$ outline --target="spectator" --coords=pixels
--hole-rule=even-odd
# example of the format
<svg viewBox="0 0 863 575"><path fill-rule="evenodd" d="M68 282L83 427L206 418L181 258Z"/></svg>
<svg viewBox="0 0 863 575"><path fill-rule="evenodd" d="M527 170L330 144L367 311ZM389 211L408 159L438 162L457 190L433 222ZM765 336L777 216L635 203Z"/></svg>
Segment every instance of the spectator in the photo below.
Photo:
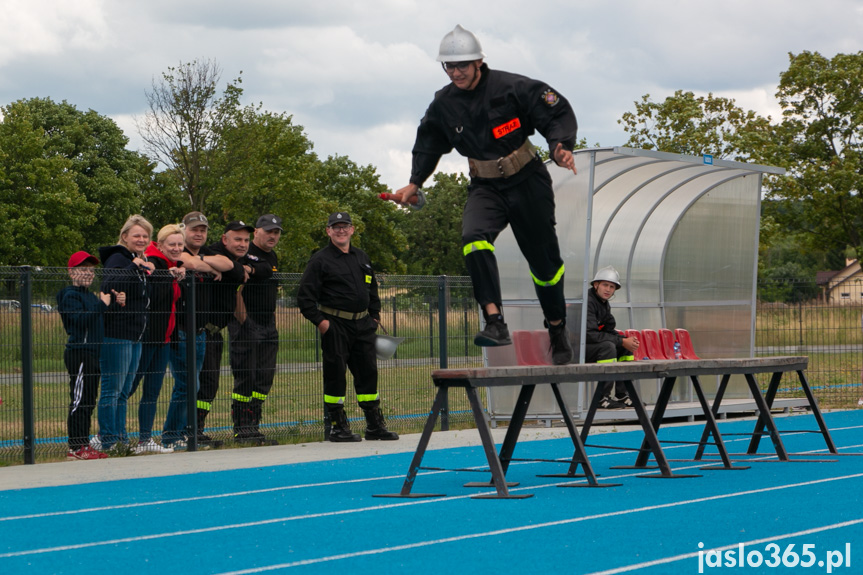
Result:
<svg viewBox="0 0 863 575"><path fill-rule="evenodd" d="M278 348L278 333L275 322L275 310L279 283L274 274L278 271L278 259L274 251L282 233L281 218L267 213L257 220L253 240L249 247L244 266L249 277L238 298L234 319L227 325L231 339L230 358L234 379L234 390L232 396L232 415L236 441L263 444L274 444L278 442L268 440L260 431L263 405L273 384Z"/></svg>
<svg viewBox="0 0 863 575"><path fill-rule="evenodd" d="M213 280L223 280L223 273L233 269L234 264L229 258L215 253L206 246L209 226L206 216L196 211L184 215L182 226L185 233L185 246L178 260L186 270L195 272L195 366L196 370L194 391L198 391L200 374L204 364L207 341L206 326L209 320ZM187 425L187 396L188 390L187 343L191 328L186 323L186 310L189 303L188 282L180 284L181 294L176 313L177 329L171 349L169 362L174 379L174 385L163 433L163 443L172 443L176 449L186 437ZM199 417L197 428L197 442L200 447L219 447L223 443L204 434L204 419Z"/></svg>
<svg viewBox="0 0 863 575"><path fill-rule="evenodd" d="M212 283L212 291L210 295L209 313L204 324L207 339L206 350L200 375L200 387L197 398L197 422L199 433L198 442L207 444L213 441L210 437L202 433L214 400L218 391L221 372L221 363L224 347L222 331L234 317L238 290L246 281L250 267L243 265L250 243L250 236L255 228L241 221L232 221L227 224L220 240L208 246L207 250L213 254L227 258L231 265L231 269L223 271L220 279ZM211 261L208 256L204 261Z"/></svg>
<svg viewBox="0 0 863 575"><path fill-rule="evenodd" d="M316 326L321 335L321 347L323 356L324 404L330 426L328 440L335 442L361 442L360 436L352 433L344 408L346 389L346 368L352 372L357 400L365 415L367 424L365 435L366 440L398 440L398 434L387 430L379 405L377 363L375 349L375 333L380 320L380 303L377 283L368 254L350 244L354 229L350 215L344 212L336 212L329 217L326 230L331 242L312 256L302 276L298 291L297 302L302 314Z"/></svg>
<svg viewBox="0 0 863 575"><path fill-rule="evenodd" d="M126 400L134 394L141 382L143 382L142 396L138 406L139 438L135 453L169 453L173 451L171 444L163 437L163 444L159 445L152 437L152 429L170 352L170 344L176 325L176 304L180 294L178 280L184 277L184 269L175 265L184 245L183 231L177 224L171 224L160 229L156 240L146 248L145 257L155 266L148 282L150 303L139 365L132 385L128 392L123 394Z"/></svg>
<svg viewBox="0 0 863 575"><path fill-rule="evenodd" d="M57 295L57 308L68 338L63 358L70 376L70 403L67 421L68 433L68 451L67 458L83 460L106 458L107 454L92 448L89 444L92 413L95 409L100 377L99 357L104 335L103 323L105 310L111 305L121 307L125 302L125 294L114 292L115 300L108 293L97 296L89 290L95 276L95 266L99 264L99 259L84 251L77 251L68 260L68 271L72 284L62 289Z"/></svg>
<svg viewBox="0 0 863 575"><path fill-rule="evenodd" d="M151 224L142 216L137 214L129 217L122 227L117 245L99 248L100 257L104 265L102 293L122 292L126 294L126 303L121 312L107 311L104 324L105 331L104 344L100 357L100 366L102 374L102 387L98 407L99 435L91 441L91 446L99 450L112 450L117 444L124 445L128 442L126 430L126 401L138 368L150 302L147 287L148 278L156 266L148 261L144 253L149 244L153 229Z"/></svg>

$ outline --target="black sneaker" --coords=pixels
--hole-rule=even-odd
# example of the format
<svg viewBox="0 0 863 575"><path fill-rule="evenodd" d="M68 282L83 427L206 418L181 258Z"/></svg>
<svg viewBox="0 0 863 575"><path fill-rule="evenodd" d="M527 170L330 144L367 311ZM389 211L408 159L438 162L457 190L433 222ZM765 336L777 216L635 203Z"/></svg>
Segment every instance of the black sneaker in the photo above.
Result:
<svg viewBox="0 0 863 575"><path fill-rule="evenodd" d="M633 408L634 403L629 395L625 393L625 395L615 398L617 402L623 403L626 408ZM641 405L646 406L646 405L643 401Z"/></svg>
<svg viewBox="0 0 863 575"><path fill-rule="evenodd" d="M555 325L547 324L549 333L552 356L552 360L555 365L564 365L571 362L574 354L564 322L559 323L561 324Z"/></svg>
<svg viewBox="0 0 863 575"><path fill-rule="evenodd" d="M627 406L623 403L619 401L608 396L603 396L600 401L599 408L602 409L614 410L621 409L625 409Z"/></svg>
<svg viewBox="0 0 863 575"><path fill-rule="evenodd" d="M488 323L484 329L475 335L474 342L476 346L487 347L503 346L512 344L512 340L506 323L498 321Z"/></svg>

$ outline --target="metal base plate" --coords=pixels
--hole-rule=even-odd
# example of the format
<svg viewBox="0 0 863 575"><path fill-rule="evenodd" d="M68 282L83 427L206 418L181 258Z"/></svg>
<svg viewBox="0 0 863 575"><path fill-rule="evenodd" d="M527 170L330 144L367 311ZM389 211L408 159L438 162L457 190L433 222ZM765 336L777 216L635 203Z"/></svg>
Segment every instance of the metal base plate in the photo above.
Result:
<svg viewBox="0 0 863 575"><path fill-rule="evenodd" d="M417 493L405 494L396 493L392 494L373 494L372 497L383 498L410 498L408 499L419 498L444 497L447 495L446 494L424 493Z"/></svg>

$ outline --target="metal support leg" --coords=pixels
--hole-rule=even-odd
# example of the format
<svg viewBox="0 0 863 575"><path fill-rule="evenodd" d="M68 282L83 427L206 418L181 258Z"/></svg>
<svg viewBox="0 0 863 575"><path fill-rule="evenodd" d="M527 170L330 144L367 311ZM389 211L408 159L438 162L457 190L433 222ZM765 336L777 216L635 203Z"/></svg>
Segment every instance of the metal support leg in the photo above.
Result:
<svg viewBox="0 0 863 575"><path fill-rule="evenodd" d="M514 452L515 447L535 389L535 385L523 385L520 390L505 437L500 453L499 458L504 475L506 474L510 460ZM483 488L494 487L493 481L487 482L471 482L464 484L464 487ZM519 482L506 482L507 487L517 486Z"/></svg>
<svg viewBox="0 0 863 575"><path fill-rule="evenodd" d="M507 488L504 472L497 454L491 433L486 422L484 413L475 388L466 386L465 390L471 406L492 475L492 481L497 492L496 494L480 495L471 496L476 499L520 499L532 497L532 494L522 494L516 495L510 494Z"/></svg>
<svg viewBox="0 0 863 575"><path fill-rule="evenodd" d="M723 375L712 406L711 410L714 420L718 415L721 403L730 380L730 374ZM703 432L695 455L694 460L701 460L705 450L706 445L711 433L706 424Z"/></svg>
<svg viewBox="0 0 863 575"><path fill-rule="evenodd" d="M425 452L438 417L440 413L442 406L446 405L448 388L442 384L438 389L432 408L424 427L419 443L409 467L408 473L400 492L396 494L377 494L372 496L377 497L400 498L414 498L437 497L445 496L445 494L412 494L411 490L419 469Z"/></svg>
<svg viewBox="0 0 863 575"><path fill-rule="evenodd" d="M700 477L700 475L692 474L674 474L671 469L662 449L650 418L649 418L632 381L626 380L624 384L631 398L633 398L633 406L644 431L647 442L660 469L660 474L652 474L640 475L637 477L652 478L677 478Z"/></svg>
<svg viewBox="0 0 863 575"><path fill-rule="evenodd" d="M719 465L701 467L702 470L715 470L719 469L730 470L742 470L749 469L749 466L733 466L729 457L723 441L718 429L718 426L710 406L707 401L699 380L696 375L689 376L694 389L697 395L706 419L705 431L713 435L715 444L724 465L718 466Z"/></svg>
<svg viewBox="0 0 863 575"><path fill-rule="evenodd" d="M747 452L750 455L755 455L760 441L760 435L765 426L767 427L777 455L780 461L789 461L788 455L775 424L770 411L770 406L762 394L754 377L752 374L744 374L754 400L760 412L749 448ZM774 383L778 389L778 384L781 377L781 371L773 374L768 393L774 388ZM775 389L773 393L775 397Z"/></svg>
<svg viewBox="0 0 863 575"><path fill-rule="evenodd" d="M651 420L652 427L655 432L659 430L676 381L676 377L666 377L661 385L657 400L652 413ZM612 468L614 469L639 469L656 468L647 466L650 454L646 436L642 443L634 466L618 466Z"/></svg>
<svg viewBox="0 0 863 575"><path fill-rule="evenodd" d="M812 393L804 373L801 369L797 371L798 378L806 396L820 430L828 449L831 454L838 454L837 450L818 406L817 400Z"/></svg>

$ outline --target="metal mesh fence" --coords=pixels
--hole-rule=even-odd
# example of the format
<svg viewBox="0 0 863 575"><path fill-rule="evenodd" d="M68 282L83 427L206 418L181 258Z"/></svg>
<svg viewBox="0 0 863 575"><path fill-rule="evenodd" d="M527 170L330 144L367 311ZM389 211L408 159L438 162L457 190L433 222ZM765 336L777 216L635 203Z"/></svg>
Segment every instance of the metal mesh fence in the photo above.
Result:
<svg viewBox="0 0 863 575"><path fill-rule="evenodd" d="M70 404L70 376L64 363L67 335L56 307L56 294L71 283L67 270L60 268L0 268L0 465L62 459L66 454L69 433L67 423ZM406 338L392 359L379 362L379 393L389 429L401 433L420 432L435 394L430 372L441 367L482 366L482 351L472 344L473 335L479 328L479 316L468 277L381 276L382 323L390 335ZM863 287L855 283L842 291L856 297L829 297L812 286L777 282L760 284L758 293L793 300L788 294L807 293L808 299L787 303L759 301L756 322L756 356L807 355L811 359L807 374L820 402L826 407L855 407L861 395L861 369L863 365L863 332L860 327L863 310ZM317 330L301 316L294 301L300 274L281 274L276 319L279 341L275 382L263 407L261 426L266 435L284 443L321 440L324 433L320 344ZM234 380L230 367L228 330L222 330L226 341L221 363L220 387L206 422L206 433L232 446L231 396ZM162 434L175 382L171 369L160 370L157 362L151 379L162 381L152 406L152 433L156 439ZM125 422L130 445L140 440L142 404L146 385L143 381L128 400ZM451 393L451 403L440 425L455 427L473 426L468 400ZM353 394L352 381L348 373L347 413L356 431L364 427L364 419ZM801 392L792 383L780 389L783 396L797 396ZM91 291L98 291L103 274L97 269ZM98 431L97 410L93 410L90 433Z"/></svg>
<svg viewBox="0 0 863 575"><path fill-rule="evenodd" d="M56 294L71 282L64 268L0 268L0 464L56 460L65 457L68 447L67 418L72 400L69 374L63 360L67 337L57 306ZM390 429L403 434L421 430L434 394L430 373L436 368L481 365L481 351L472 344L473 335L480 327L469 278L396 276L383 276L379 278L383 325L391 335L405 338L392 359L378 362L381 405ZM279 274L280 292L275 316L279 342L274 384L263 406L261 429L268 437L284 442L316 441L324 438L323 399L319 332L301 315L294 302L300 274ZM149 335L143 339L139 384L128 397L125 420L127 441L133 447L150 426L155 440L162 436L175 382L172 370L155 357L165 346ZM234 381L229 360L230 340L227 328L222 331L226 344L222 353L220 387L206 421L206 434L226 442L232 437L231 398ZM445 427L473 425L468 400L454 396L440 425ZM356 403L349 372L346 410L354 428L360 430L365 426L364 416ZM98 269L90 291L97 292L105 273ZM90 434L98 432L97 408L93 405ZM151 310L151 323L167 310ZM109 342L102 344L102 353L112 353ZM122 321L135 323L131 313ZM151 285L166 280L150 278Z"/></svg>

